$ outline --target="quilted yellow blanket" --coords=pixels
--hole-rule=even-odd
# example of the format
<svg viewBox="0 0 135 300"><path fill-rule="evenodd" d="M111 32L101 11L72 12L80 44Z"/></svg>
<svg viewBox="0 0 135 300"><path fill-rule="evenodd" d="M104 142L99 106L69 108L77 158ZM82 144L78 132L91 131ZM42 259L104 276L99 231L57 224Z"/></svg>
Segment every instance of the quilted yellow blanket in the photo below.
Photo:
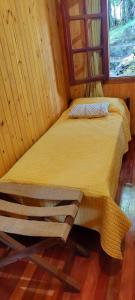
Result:
<svg viewBox="0 0 135 300"><path fill-rule="evenodd" d="M60 118L36 144L31 147L24 155L9 171L6 175L1 178L1 182L8 182L25 183L72 187L78 188L84 192L85 197L80 208L76 221L76 223L86 227L95 229L100 232L101 240L101 244L105 252L111 256L120 259L122 258L121 247L121 243L130 226L130 222L114 201L118 183L123 154L128 150L128 141L130 140L129 119L129 114L124 102L120 99L104 98L83 98L74 100L73 104L80 103L92 103L102 101L110 101L110 112L108 116L99 118L85 119L72 119L68 117L69 109L64 112Z"/></svg>

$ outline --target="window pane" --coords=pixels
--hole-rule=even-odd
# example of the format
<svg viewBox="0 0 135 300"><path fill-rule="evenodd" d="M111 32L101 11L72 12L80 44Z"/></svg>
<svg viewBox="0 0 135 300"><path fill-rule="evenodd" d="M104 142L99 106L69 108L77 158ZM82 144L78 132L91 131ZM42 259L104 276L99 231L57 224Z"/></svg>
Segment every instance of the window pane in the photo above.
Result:
<svg viewBox="0 0 135 300"><path fill-rule="evenodd" d="M101 20L98 19L94 20L93 19L89 19L88 22L88 46L90 47L101 46Z"/></svg>
<svg viewBox="0 0 135 300"><path fill-rule="evenodd" d="M115 2L111 0L109 0L109 19L110 31L109 35L110 43L110 76L112 77L116 77L135 76L135 5L134 0L119 1Z"/></svg>
<svg viewBox="0 0 135 300"><path fill-rule="evenodd" d="M74 59L74 61L75 79L78 80L87 79L85 78L99 76L103 74L102 65L102 58L101 51L91 51L87 53L80 53L74 54L73 61Z"/></svg>
<svg viewBox="0 0 135 300"><path fill-rule="evenodd" d="M71 21L70 24L71 41L72 47L73 49L82 48L86 47L85 37L84 22L85 21Z"/></svg>
<svg viewBox="0 0 135 300"><path fill-rule="evenodd" d="M88 76L88 70L87 55L89 54L85 53L77 53L76 55L75 53L73 57L74 65L75 79L78 80L82 80L87 78Z"/></svg>
<svg viewBox="0 0 135 300"><path fill-rule="evenodd" d="M103 74L102 65L102 56L101 51L92 51L94 52L90 52L88 53L89 63L90 76L92 77L99 76Z"/></svg>
<svg viewBox="0 0 135 300"><path fill-rule="evenodd" d="M69 15L72 16L76 16L81 15L85 12L83 10L84 4L84 0L79 0L75 1L71 0L67 0L68 7L69 11Z"/></svg>
<svg viewBox="0 0 135 300"><path fill-rule="evenodd" d="M101 0L93 0L95 1L91 0L86 0L86 6L88 15L89 14L100 13L101 11Z"/></svg>

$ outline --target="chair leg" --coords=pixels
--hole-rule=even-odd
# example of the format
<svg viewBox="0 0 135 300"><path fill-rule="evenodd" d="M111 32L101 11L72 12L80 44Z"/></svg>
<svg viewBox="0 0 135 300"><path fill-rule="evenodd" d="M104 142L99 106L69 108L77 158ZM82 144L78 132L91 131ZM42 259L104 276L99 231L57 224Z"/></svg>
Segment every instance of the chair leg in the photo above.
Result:
<svg viewBox="0 0 135 300"><path fill-rule="evenodd" d="M69 239L67 243L67 247L71 248L76 249L77 252L81 255L85 257L89 257L89 253L87 249L83 248L85 247L83 246L78 243L74 241L70 238Z"/></svg>
<svg viewBox="0 0 135 300"><path fill-rule="evenodd" d="M30 256L31 260L36 263L45 270L52 274L52 275L58 279L62 282L63 282L66 287L75 292L80 292L80 285L73 279L64 272L61 270L59 270L55 267L51 265L45 260L37 255L34 255Z"/></svg>
<svg viewBox="0 0 135 300"><path fill-rule="evenodd" d="M69 253L66 261L63 269L64 272L67 273L69 272L72 265L73 259L75 256L76 249L74 248L70 249L70 252Z"/></svg>
<svg viewBox="0 0 135 300"><path fill-rule="evenodd" d="M49 264L46 260L35 254L30 254L30 249L32 252L32 246L27 248L19 242L15 240L11 237L6 234L7 233L0 232L0 240L4 243L9 246L13 249L17 251L18 252L14 255L9 255L9 257L0 260L0 266L4 266L11 263L15 262L17 260L22 258L23 257L27 257L37 264L39 266L50 273L55 277L64 283L65 286L75 292L79 292L80 290L80 285L73 279L64 272L61 270L59 270L55 267Z"/></svg>
<svg viewBox="0 0 135 300"><path fill-rule="evenodd" d="M22 259L28 257L33 254L38 250L44 248L44 250L48 249L49 248L58 244L58 243L57 239L52 239L52 240L48 238L47 240L43 240L31 246L27 247L26 248L23 244L22 247L22 249L15 251L13 252L15 253L8 253L10 254L5 256L1 258L0 259L0 267L3 267L9 264L14 263L17 261ZM10 250L11 248L15 250L18 248L12 246L11 244Z"/></svg>

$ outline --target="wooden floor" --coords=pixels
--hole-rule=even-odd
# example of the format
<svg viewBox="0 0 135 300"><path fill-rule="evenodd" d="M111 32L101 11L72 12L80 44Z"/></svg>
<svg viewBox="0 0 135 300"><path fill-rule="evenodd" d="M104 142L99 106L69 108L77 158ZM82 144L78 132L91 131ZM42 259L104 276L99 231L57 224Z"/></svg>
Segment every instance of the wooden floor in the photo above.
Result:
<svg viewBox="0 0 135 300"><path fill-rule="evenodd" d="M131 183L135 184L135 137L130 144L130 150L124 157L120 180L119 188L117 196L117 201L119 202L121 191L123 191L123 199L121 204L127 215L129 215L133 223L131 230L127 234L126 239L124 257L123 261L119 261L108 257L102 250L100 245L98 233L91 230L82 229L78 231L78 227L74 227L73 234L76 239L85 244L89 248L90 254L89 258L78 257L77 255L70 269L72 276L79 281L82 287L80 294L74 294L64 291L60 282L53 278L47 273L43 272L32 263L24 260L6 267L0 271L0 300L80 300L135 300L135 201L134 197L130 197L131 188L127 186L127 187L123 189L124 183ZM64 263L64 259L68 253L68 249L64 252L59 248L55 248L50 251L42 254L49 258L48 260L61 268ZM0 245L0 254L3 254L4 248Z"/></svg>

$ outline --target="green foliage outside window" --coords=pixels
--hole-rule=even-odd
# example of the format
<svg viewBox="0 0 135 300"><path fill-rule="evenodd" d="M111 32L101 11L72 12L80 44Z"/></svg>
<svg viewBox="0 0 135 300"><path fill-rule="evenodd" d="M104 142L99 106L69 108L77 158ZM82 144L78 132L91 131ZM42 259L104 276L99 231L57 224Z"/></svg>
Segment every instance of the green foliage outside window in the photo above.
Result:
<svg viewBox="0 0 135 300"><path fill-rule="evenodd" d="M110 76L115 77L135 76L135 0L109 0L109 19L110 35L109 33L110 39Z"/></svg>

